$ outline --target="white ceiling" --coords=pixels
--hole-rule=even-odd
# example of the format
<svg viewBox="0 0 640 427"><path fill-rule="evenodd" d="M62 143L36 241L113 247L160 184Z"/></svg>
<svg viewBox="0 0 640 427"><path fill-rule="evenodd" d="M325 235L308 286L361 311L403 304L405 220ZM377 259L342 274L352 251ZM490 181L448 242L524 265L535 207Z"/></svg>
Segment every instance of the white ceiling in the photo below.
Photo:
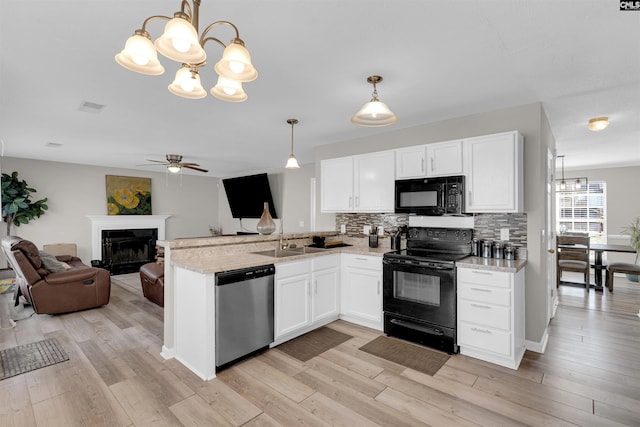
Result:
<svg viewBox="0 0 640 427"><path fill-rule="evenodd" d="M177 153L209 170L209 176L224 176L283 167L290 150L291 129L285 119L298 118L300 122L295 128L295 153L301 163L314 162L313 147L470 114L541 101L550 122L560 155L565 155L565 169L640 165L640 11L621 11L615 0L347 0L201 0L200 28L220 19L236 23L259 73L258 80L243 85L250 98L244 103L226 103L210 96L200 100L181 99L166 91L179 65L159 55L166 71L162 76L146 76L127 71L113 60L129 36L151 15L171 15L179 9L179 0L48 0L44 1L4 0L0 2L0 136L7 156L136 169L147 159L163 159L166 153ZM350 116L371 97L372 88L365 79L375 73L385 77L378 87L379 96L400 118L392 127L364 128L350 124ZM210 64L200 73L207 92L218 78L211 67L223 52L219 44L206 44ZM598 134L587 130L586 121L593 116L610 116L611 126ZM77 109L85 101L106 105L100 114L85 113ZM227 43L234 34L226 27L218 27L210 34ZM164 23L155 20L147 28L154 40L161 34ZM163 166L140 169L161 171Z"/></svg>

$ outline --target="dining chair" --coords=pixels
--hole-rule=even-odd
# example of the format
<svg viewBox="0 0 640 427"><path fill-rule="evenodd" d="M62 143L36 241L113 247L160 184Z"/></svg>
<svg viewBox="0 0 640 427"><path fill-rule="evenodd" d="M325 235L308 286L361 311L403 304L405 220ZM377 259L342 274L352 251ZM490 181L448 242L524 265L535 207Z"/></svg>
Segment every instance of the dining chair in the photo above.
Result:
<svg viewBox="0 0 640 427"><path fill-rule="evenodd" d="M590 240L587 234L577 235L579 234L563 235L557 235L556 255L557 263L557 287L561 282L562 271L576 272L583 273L584 281L587 292L589 291L590 275L590 263L589 259L590 253Z"/></svg>

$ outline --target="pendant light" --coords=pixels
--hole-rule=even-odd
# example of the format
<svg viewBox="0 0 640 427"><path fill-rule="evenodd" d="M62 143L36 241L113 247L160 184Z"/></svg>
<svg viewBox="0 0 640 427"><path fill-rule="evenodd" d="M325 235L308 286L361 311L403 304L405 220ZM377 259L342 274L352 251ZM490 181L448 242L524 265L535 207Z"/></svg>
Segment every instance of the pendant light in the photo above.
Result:
<svg viewBox="0 0 640 427"><path fill-rule="evenodd" d="M560 156L558 156L562 161L562 178L560 184L560 190L564 191L565 189L566 191L566 183L564 175L564 155Z"/></svg>
<svg viewBox="0 0 640 427"><path fill-rule="evenodd" d="M296 158L294 154L293 148L294 140L293 135L293 131L294 125L300 122L296 119L289 119L288 118L287 123L291 125L291 153L286 164L285 168L290 169L297 169L300 167Z"/></svg>
<svg viewBox="0 0 640 427"><path fill-rule="evenodd" d="M377 96L377 91L376 84L383 80L382 76L374 75L367 78L367 82L373 85L373 92L371 100L363 105L361 109L351 118L351 122L360 126L373 127L387 126L397 122L398 120L397 116L391 111L387 105L379 100Z"/></svg>
<svg viewBox="0 0 640 427"><path fill-rule="evenodd" d="M557 186L555 191L562 192L579 192L588 191L588 177L565 178L564 171L564 155L559 155L556 157L562 159L561 168L561 179L556 181Z"/></svg>

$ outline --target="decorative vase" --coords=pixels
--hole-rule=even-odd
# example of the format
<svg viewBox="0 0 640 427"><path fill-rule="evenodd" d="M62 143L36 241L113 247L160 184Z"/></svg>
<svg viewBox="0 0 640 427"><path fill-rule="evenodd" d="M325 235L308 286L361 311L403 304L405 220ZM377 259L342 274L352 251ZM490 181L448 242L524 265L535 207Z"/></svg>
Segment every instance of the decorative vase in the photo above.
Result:
<svg viewBox="0 0 640 427"><path fill-rule="evenodd" d="M257 231L262 235L267 235L271 234L275 231L276 227L275 223L272 218L269 211L269 206L268 202L265 202L263 211L262 215L257 224Z"/></svg>

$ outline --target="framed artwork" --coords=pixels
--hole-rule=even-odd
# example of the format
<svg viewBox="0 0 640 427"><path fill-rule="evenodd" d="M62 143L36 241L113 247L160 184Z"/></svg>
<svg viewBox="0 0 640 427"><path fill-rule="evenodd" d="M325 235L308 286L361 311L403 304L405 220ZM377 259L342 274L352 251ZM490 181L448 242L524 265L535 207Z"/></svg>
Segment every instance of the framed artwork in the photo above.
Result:
<svg viewBox="0 0 640 427"><path fill-rule="evenodd" d="M108 215L152 215L151 194L151 179L147 178L107 175L106 176L106 185L107 207Z"/></svg>

